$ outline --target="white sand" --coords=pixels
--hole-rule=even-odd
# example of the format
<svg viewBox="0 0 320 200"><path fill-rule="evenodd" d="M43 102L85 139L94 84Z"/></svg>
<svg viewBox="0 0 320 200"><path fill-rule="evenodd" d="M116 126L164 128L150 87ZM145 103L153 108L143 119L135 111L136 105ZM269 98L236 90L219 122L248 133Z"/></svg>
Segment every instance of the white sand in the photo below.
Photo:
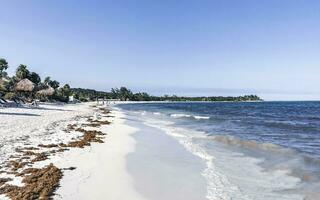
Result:
<svg viewBox="0 0 320 200"><path fill-rule="evenodd" d="M89 103L85 104L68 104L64 105L48 104L41 104L39 108L27 108L20 107L4 108L0 108L0 138L7 136L20 136L26 134L36 134L37 130L40 133L47 128L51 124L62 120L66 121L76 116L83 115L87 115L93 112L89 107Z"/></svg>
<svg viewBox="0 0 320 200"><path fill-rule="evenodd" d="M133 186L132 179L126 169L126 155L134 151L135 145L135 141L131 136L135 131L135 129L124 124L123 114L119 111L113 111L111 115L115 117L107 119L112 121L112 125L104 125L99 128L93 128L108 134L105 139L105 143L94 143L89 147L81 148L72 148L68 151L51 156L47 160L35 163L33 167L42 167L51 163L61 168L76 167L76 169L71 171L64 171L64 175L60 182L61 186L56 192L54 199L93 199L97 200L101 199L118 200L130 199L131 200L141 200L145 199L135 191ZM9 156L15 153L15 147L28 145L32 146L36 146L41 143L47 144L70 141L74 137L80 134L75 131L67 134L62 130L69 124L75 123L78 124L84 123L84 119L75 119L79 116L90 116L94 115L93 109L87 104L65 105L55 105L41 105L41 109L15 108L0 108L0 163L4 162ZM9 183L20 185L22 181L17 178ZM7 199L1 194L0 199Z"/></svg>
<svg viewBox="0 0 320 200"><path fill-rule="evenodd" d="M36 146L40 143L49 143L62 142L66 140L70 140L70 135L66 135L63 130L67 124L72 122L77 116L89 116L93 114L92 108L90 108L88 103L84 104L70 104L66 105L48 104L42 104L37 108L20 107L18 108L0 108L0 164L11 155L15 153L15 148L29 144Z"/></svg>
<svg viewBox="0 0 320 200"><path fill-rule="evenodd" d="M102 144L93 144L88 152L83 152L74 149L65 155L64 159L57 165L60 167L68 167L73 166L78 168L73 171L67 171L61 182L61 188L58 189L56 199L88 199L103 200L107 199L112 200L122 200L126 199L135 200L145 199L135 191L133 187L132 179L127 172L126 167L126 160L125 158L127 154L134 151L135 143L134 139L130 135L134 133L135 129L124 124L123 114L118 111L113 111L111 115L115 116L111 125L103 127L100 130L108 134L106 138L106 142Z"/></svg>

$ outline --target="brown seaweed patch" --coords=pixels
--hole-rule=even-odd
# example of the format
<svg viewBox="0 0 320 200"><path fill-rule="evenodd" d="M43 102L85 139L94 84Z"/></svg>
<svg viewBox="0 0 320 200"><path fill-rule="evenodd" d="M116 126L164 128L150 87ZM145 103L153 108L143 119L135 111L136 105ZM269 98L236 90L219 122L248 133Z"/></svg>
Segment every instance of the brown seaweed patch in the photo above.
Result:
<svg viewBox="0 0 320 200"><path fill-rule="evenodd" d="M23 149L21 148L15 148L15 152L19 153L23 153Z"/></svg>
<svg viewBox="0 0 320 200"><path fill-rule="evenodd" d="M39 148L35 147L27 147L23 148L23 150L39 150Z"/></svg>
<svg viewBox="0 0 320 200"><path fill-rule="evenodd" d="M16 174L16 176L25 176L25 175L33 173L37 171L39 169L35 168L28 168L26 169L25 169L21 172Z"/></svg>
<svg viewBox="0 0 320 200"><path fill-rule="evenodd" d="M30 151L26 151L22 152L23 154L23 156L33 156L37 154L36 152Z"/></svg>
<svg viewBox="0 0 320 200"><path fill-rule="evenodd" d="M71 131L75 130L77 126L76 124L68 124L65 130L64 128L64 131L68 133Z"/></svg>
<svg viewBox="0 0 320 200"><path fill-rule="evenodd" d="M100 127L102 125L109 125L110 123L110 122L106 120L104 121L97 120L93 120L89 118L88 121L91 123L89 124L83 124L84 126L95 127Z"/></svg>
<svg viewBox="0 0 320 200"><path fill-rule="evenodd" d="M13 180L14 179L8 178L0 178L0 187L5 184L5 183Z"/></svg>
<svg viewBox="0 0 320 200"><path fill-rule="evenodd" d="M17 171L17 170L25 167L26 165L35 163L36 162L42 161L47 159L48 157L47 153L43 152L42 153L38 153L31 151L25 151L20 159L15 160L11 160L7 163L7 167L11 168L12 171ZM23 161L25 160L29 160L30 158L30 156L36 156L30 161Z"/></svg>
<svg viewBox="0 0 320 200"><path fill-rule="evenodd" d="M27 160L31 158L30 156L24 156L19 159L21 160Z"/></svg>
<svg viewBox="0 0 320 200"><path fill-rule="evenodd" d="M11 155L8 157L12 159L13 158L19 158L21 156L17 155Z"/></svg>
<svg viewBox="0 0 320 200"><path fill-rule="evenodd" d="M71 171L76 169L76 167L69 167L67 168L62 168L62 170L71 170Z"/></svg>
<svg viewBox="0 0 320 200"><path fill-rule="evenodd" d="M28 164L30 164L30 162L23 162L20 160L10 160L7 165L7 167L11 168L13 172L14 171L18 171L17 170L22 168Z"/></svg>
<svg viewBox="0 0 320 200"><path fill-rule="evenodd" d="M56 150L56 152L61 152L68 151L70 149L64 148L58 148L60 149Z"/></svg>
<svg viewBox="0 0 320 200"><path fill-rule="evenodd" d="M64 148L59 147L59 149L49 151L50 154L54 154L59 152L63 152L68 150L70 149ZM66 145L65 144L65 146L66 146Z"/></svg>
<svg viewBox="0 0 320 200"><path fill-rule="evenodd" d="M110 122L106 120L104 121L94 120L90 122L102 125L109 125L110 123Z"/></svg>
<svg viewBox="0 0 320 200"><path fill-rule="evenodd" d="M76 124L68 124L67 127L68 130L75 130L77 126Z"/></svg>
<svg viewBox="0 0 320 200"><path fill-rule="evenodd" d="M48 158L48 154L46 152L36 153L38 152L28 151L24 151L23 154L24 157L34 156L36 157L32 159L31 162L32 163L45 160Z"/></svg>
<svg viewBox="0 0 320 200"><path fill-rule="evenodd" d="M41 153L36 153L35 155L36 157L30 161L33 162L31 163L42 161L47 159L48 157L47 153L43 152Z"/></svg>
<svg viewBox="0 0 320 200"><path fill-rule="evenodd" d="M104 114L108 114L112 112L111 111L105 108L99 108L99 110L103 112L100 113Z"/></svg>
<svg viewBox="0 0 320 200"><path fill-rule="evenodd" d="M89 124L84 124L81 126L88 127L99 127L102 125L95 123L91 123Z"/></svg>
<svg viewBox="0 0 320 200"><path fill-rule="evenodd" d="M40 169L32 168L28 171L25 171L25 174L29 174L24 177L22 181L25 185L21 187L10 185L5 185L0 188L0 194L4 194L8 197L13 200L30 199L46 199L44 200L50 199L50 196L52 196L55 190L59 185L59 181L62 176L62 171L58 168L52 164Z"/></svg>
<svg viewBox="0 0 320 200"><path fill-rule="evenodd" d="M38 147L45 148L51 148L58 147L58 145L56 144L46 144L48 145L43 144L39 144Z"/></svg>
<svg viewBox="0 0 320 200"><path fill-rule="evenodd" d="M100 131L92 130L86 130L81 128L77 128L76 131L84 133L82 137L78 140L69 142L65 147L72 147L85 148L83 147L92 145L90 143L92 142L103 143L103 141L101 137L102 135L106 135Z"/></svg>

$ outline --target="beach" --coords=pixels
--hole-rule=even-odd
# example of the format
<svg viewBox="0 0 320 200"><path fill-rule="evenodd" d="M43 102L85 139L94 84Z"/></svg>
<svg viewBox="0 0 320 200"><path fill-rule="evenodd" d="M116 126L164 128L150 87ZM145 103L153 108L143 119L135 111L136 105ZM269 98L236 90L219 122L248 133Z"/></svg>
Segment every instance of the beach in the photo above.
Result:
<svg viewBox="0 0 320 200"><path fill-rule="evenodd" d="M41 1L37 0L19 1L5 0L1 2L0 23L0 112L0 200L226 200L320 200L320 58L320 1L152 1Z"/></svg>
<svg viewBox="0 0 320 200"><path fill-rule="evenodd" d="M318 178L310 171L318 170L317 166L303 161L301 155L290 149L267 143L259 143L228 136L206 136L192 126L205 128L213 123L209 114L195 114L175 109L180 106L184 108L192 106L217 106L217 104L194 104L164 103L98 105L92 102L75 104L56 104L46 103L36 107L1 108L0 113L1 147L0 199L46 198L61 199L109 199L116 200L125 199L140 200L151 199L155 200L166 199L170 200L261 199L268 200L281 199L317 199ZM228 103L223 106L233 106Z"/></svg>
<svg viewBox="0 0 320 200"><path fill-rule="evenodd" d="M114 111L110 112L105 106L96 107L94 103L87 103L85 104L57 105L55 104L44 104L37 108L5 108L0 110L1 150L1 187L1 199L18 199L23 197L14 197L18 193L24 193L24 197L29 196L25 193L31 193L39 190L39 196L32 196L37 198L41 198L43 194L50 196L56 199L143 199L133 188L131 179L126 170L125 156L134 150L134 141L130 136L136 129L124 125L121 112ZM33 174L31 169L44 169L52 163L57 168L61 170L62 174L58 173L58 178L51 188L34 189L38 186L48 182L35 182L32 189L29 183L23 179ZM42 154L45 158L36 160L32 158ZM13 161L20 164L14 167L9 165ZM19 187L14 190L10 187L5 188L6 185ZM45 190L52 191L48 193L44 193ZM31 158L26 157L27 152ZM28 159L33 159L29 163ZM24 157L20 156L21 152ZM85 136L81 136L83 132Z"/></svg>
<svg viewBox="0 0 320 200"><path fill-rule="evenodd" d="M43 104L36 108L23 107L17 108L3 108L0 115L1 119L0 125L2 142L1 153L0 199L46 198L61 199L129 199L133 200L156 199L206 199L206 184L204 178L200 174L194 174L194 171L199 172L204 166L200 160L185 150L177 141L158 130L145 126L140 123L134 123L134 119L114 107L98 106L94 103L83 103L79 104L62 105L54 104ZM82 143L77 142L82 136L81 129L107 134L82 146ZM49 170L48 174L43 175L56 177L55 179L45 180L40 177L31 184L23 179L30 177L38 176L40 174L33 174L32 169ZM192 164L188 167L184 167L186 163ZM15 195L24 193L22 196L15 197ZM43 158L35 160L41 154ZM109 123L96 124L107 121ZM9 165L14 161L16 165ZM27 153L31 158L26 158ZM48 187L42 185L48 183ZM13 191L12 186L17 187Z"/></svg>

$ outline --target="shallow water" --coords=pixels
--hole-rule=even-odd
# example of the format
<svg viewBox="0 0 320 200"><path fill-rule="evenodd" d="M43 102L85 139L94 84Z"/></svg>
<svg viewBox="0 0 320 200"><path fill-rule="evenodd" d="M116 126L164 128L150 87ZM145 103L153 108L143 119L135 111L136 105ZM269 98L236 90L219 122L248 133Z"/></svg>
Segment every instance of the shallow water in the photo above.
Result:
<svg viewBox="0 0 320 200"><path fill-rule="evenodd" d="M207 199L304 199L318 199L320 187L320 102L269 102L249 103L166 103L134 104L118 105L137 119L144 121L149 126L160 129L174 138L189 151L203 160L207 167L200 172L206 180Z"/></svg>
<svg viewBox="0 0 320 200"><path fill-rule="evenodd" d="M167 199L168 200L196 200L206 199L206 180L201 176L201 172L205 167L205 166L201 159L189 153L177 141L163 133L161 130L148 126L138 119L134 117L130 119L130 115L127 124L139 128L139 130L133 135L137 142L135 152L127 156L127 165L128 171L133 178L135 187L137 191L148 199L159 200Z"/></svg>

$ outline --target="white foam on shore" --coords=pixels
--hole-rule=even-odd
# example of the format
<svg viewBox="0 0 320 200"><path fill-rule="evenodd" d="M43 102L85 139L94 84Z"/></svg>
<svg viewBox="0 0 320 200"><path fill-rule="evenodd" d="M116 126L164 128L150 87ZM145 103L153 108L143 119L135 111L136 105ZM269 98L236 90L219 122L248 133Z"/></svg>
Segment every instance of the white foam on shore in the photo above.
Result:
<svg viewBox="0 0 320 200"><path fill-rule="evenodd" d="M267 173L263 168L258 165L262 160L246 156L240 153L236 153L224 148L218 147L214 148L214 151L209 153L199 144L194 142L194 139L205 139L201 137L196 136L202 133L194 133L190 130L189 130L168 125L171 123L159 123L159 120L150 119L146 119L146 125L161 129L169 135L177 139L188 151L201 158L205 161L207 168L201 173L207 179L207 199L212 200L226 200L230 199L248 200L252 199L275 200L302 200L304 196L296 194L284 193L280 192L293 189L295 189L300 180L299 179L288 175L288 172L284 170L275 170Z"/></svg>
<svg viewBox="0 0 320 200"><path fill-rule="evenodd" d="M169 117L176 118L193 118L198 120L205 119L210 119L210 117L208 116L201 116L195 115L195 116L188 114L178 113L174 113L169 115L171 116Z"/></svg>
<svg viewBox="0 0 320 200"><path fill-rule="evenodd" d="M188 114L175 113L177 114L171 114L170 116L174 118L187 118L192 116Z"/></svg>
<svg viewBox="0 0 320 200"><path fill-rule="evenodd" d="M210 119L210 117L208 116L194 116L195 119Z"/></svg>
<svg viewBox="0 0 320 200"><path fill-rule="evenodd" d="M158 126L158 123L155 121L149 120L151 121L145 122L146 125L161 129L167 134L174 137L174 138L178 139L179 143L183 145L188 151L199 157L205 161L207 166L205 170L201 174L206 178L207 182L207 199L213 200L217 200L222 199L220 200L230 199L229 192L224 186L226 186L228 182L226 178L216 172L213 163L214 157L210 155L200 147L192 143L191 138L181 133L182 130L179 128L173 128L162 126ZM236 188L236 186L231 186L228 184L230 188ZM242 191L238 191L239 193Z"/></svg>

